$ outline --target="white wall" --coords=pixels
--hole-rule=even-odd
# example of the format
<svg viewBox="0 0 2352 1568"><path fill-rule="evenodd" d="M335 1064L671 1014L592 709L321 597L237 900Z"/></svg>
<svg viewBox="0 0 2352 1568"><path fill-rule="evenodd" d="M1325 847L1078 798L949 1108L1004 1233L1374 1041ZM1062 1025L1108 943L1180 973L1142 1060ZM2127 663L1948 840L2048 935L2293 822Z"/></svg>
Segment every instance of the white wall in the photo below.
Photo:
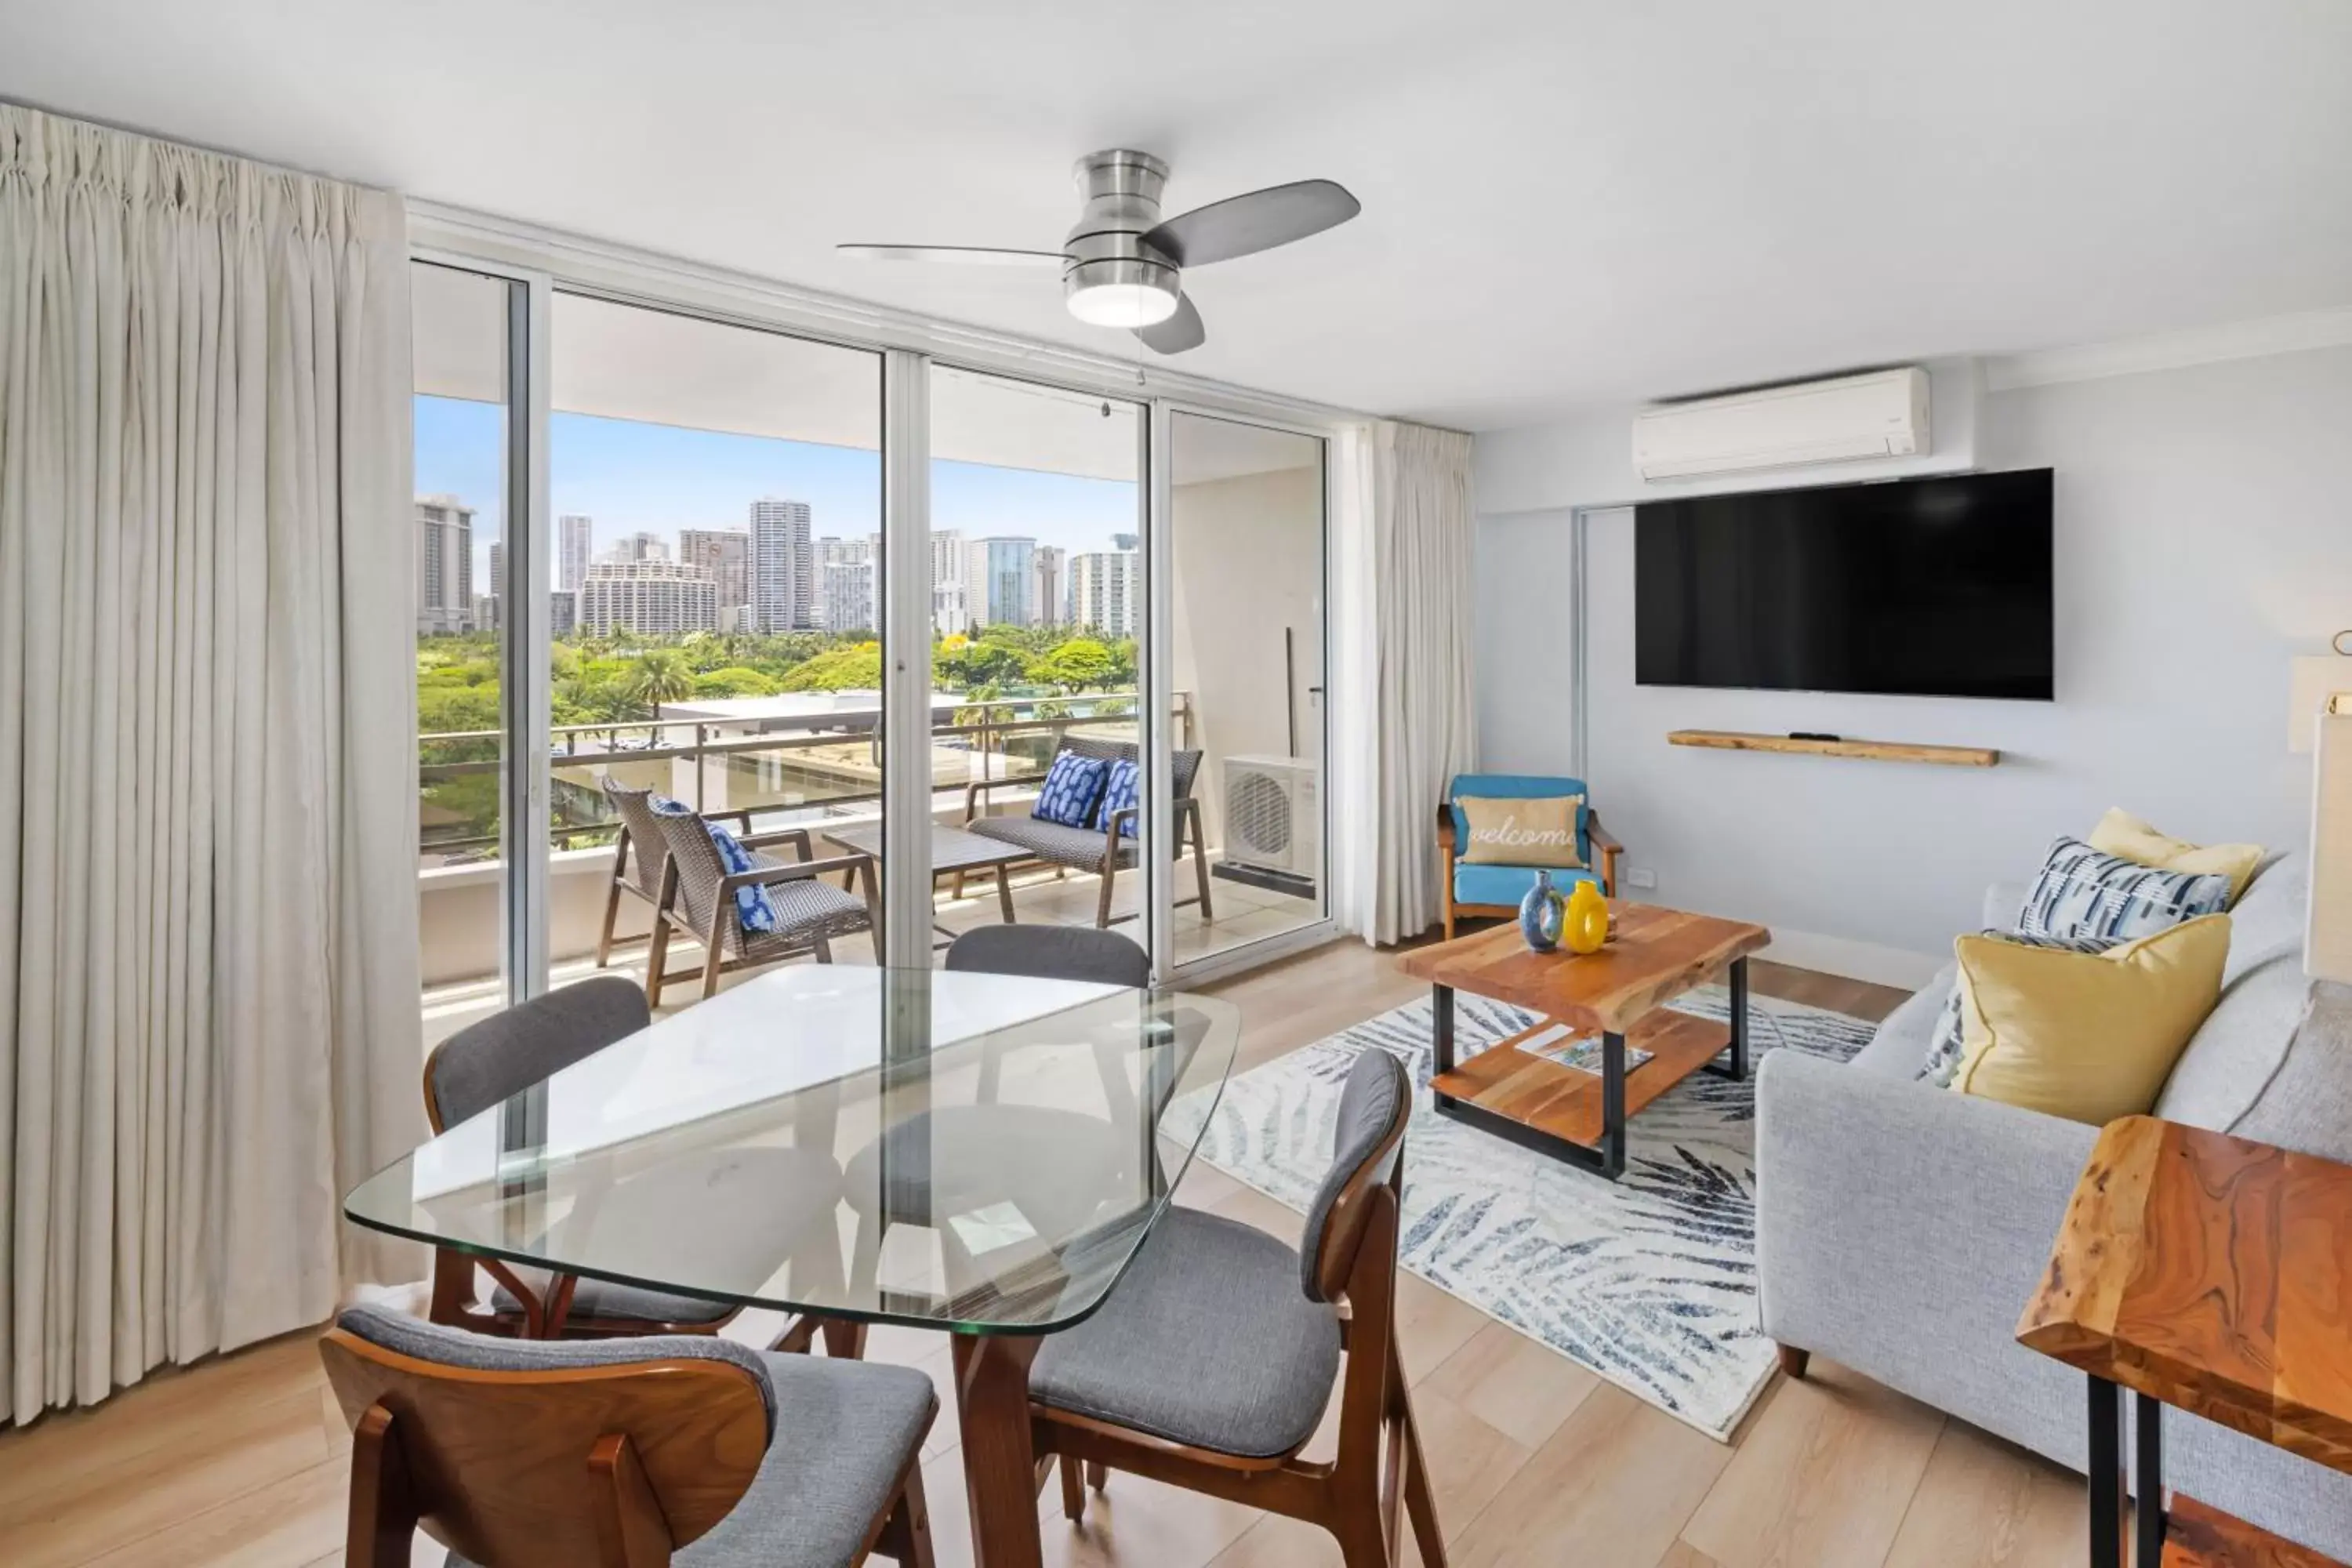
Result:
<svg viewBox="0 0 2352 1568"><path fill-rule="evenodd" d="M2281 744L2289 657L2325 649L2329 634L2352 623L2352 351L2338 348L1986 394L1976 411L1976 462L1984 468L2055 468L2056 702L2047 704L1643 688L1633 686L1631 511L1589 519L1588 770L1596 806L1628 847L1628 864L1657 871L1656 900L1763 921L1781 934L1779 957L1867 977L1917 984L1976 921L1984 884L2026 878L2053 834L2084 832L2107 805L2121 805L2186 837L2299 847L2307 831L2307 762ZM1567 770L1572 762L1570 707L1496 647L1537 591L1567 580L1572 543L1564 509L1633 499L1622 454L1630 411L1479 439L1482 749L1491 765ZM1998 746L2001 766L1978 770L1670 748L1664 735L1678 727L1781 731L1802 729L1877 739Z"/></svg>

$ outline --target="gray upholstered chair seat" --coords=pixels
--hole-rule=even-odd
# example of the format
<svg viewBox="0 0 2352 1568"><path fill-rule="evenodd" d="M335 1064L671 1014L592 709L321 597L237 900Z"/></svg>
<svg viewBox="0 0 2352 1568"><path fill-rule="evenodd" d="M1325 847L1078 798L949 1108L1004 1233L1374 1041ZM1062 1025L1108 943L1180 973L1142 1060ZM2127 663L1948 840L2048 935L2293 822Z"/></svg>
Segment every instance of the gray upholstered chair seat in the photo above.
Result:
<svg viewBox="0 0 2352 1568"><path fill-rule="evenodd" d="M851 1157L844 1172L844 1198L855 1211L869 1212L888 1177L895 1214L919 1212L945 1216L1009 1202L1043 1232L1072 1233L1087 1222L1108 1174L1116 1171L1124 1152L1110 1123L1076 1111L1014 1104L949 1106L908 1117ZM971 1180L960 1183L934 1174L935 1169L970 1173Z"/></svg>
<svg viewBox="0 0 2352 1568"><path fill-rule="evenodd" d="M971 833L1014 845L1047 862L1077 868L1093 869L1100 865L1107 835L1099 828L1074 826L1026 816L980 816L968 825ZM1130 868L1136 864L1136 841L1121 837L1118 861L1118 868Z"/></svg>
<svg viewBox="0 0 2352 1568"><path fill-rule="evenodd" d="M762 1352L711 1336L661 1336L602 1342L527 1342L471 1334L373 1308L359 1308L342 1314L340 1326L381 1346L415 1359L480 1370L525 1372L688 1357L733 1362L761 1379L771 1416L771 1441L751 1487L723 1521L672 1557L678 1568L848 1568L925 1436L937 1405L929 1376L903 1367ZM474 1568L453 1552L451 1568Z"/></svg>
<svg viewBox="0 0 2352 1568"><path fill-rule="evenodd" d="M648 1289L582 1277L574 1289L569 1315L579 1318L623 1320L663 1323L704 1324L716 1322L738 1310L735 1303L667 1293ZM520 1314L522 1303L502 1285L493 1290L492 1308L500 1314Z"/></svg>
<svg viewBox="0 0 2352 1568"><path fill-rule="evenodd" d="M1043 1342L1031 1372L1031 1398L1051 1408L1109 1422L1171 1441L1242 1457L1270 1458L1294 1453L1315 1432L1328 1401L1342 1358L1339 1328L1333 1308L1301 1295L1301 1258L1285 1243L1244 1225L1192 1210L1171 1207L1155 1227L1128 1272L1092 1319Z"/></svg>

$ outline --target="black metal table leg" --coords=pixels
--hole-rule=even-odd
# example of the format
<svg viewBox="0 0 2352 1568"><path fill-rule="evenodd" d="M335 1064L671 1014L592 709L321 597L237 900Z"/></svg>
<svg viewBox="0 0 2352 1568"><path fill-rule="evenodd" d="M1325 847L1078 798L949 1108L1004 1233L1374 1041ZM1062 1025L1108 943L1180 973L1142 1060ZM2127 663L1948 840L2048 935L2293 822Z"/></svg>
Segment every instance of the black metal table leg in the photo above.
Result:
<svg viewBox="0 0 2352 1568"><path fill-rule="evenodd" d="M1433 1074L1445 1074L1454 1069L1454 993L1452 987L1441 984L1433 987Z"/></svg>
<svg viewBox="0 0 2352 1568"><path fill-rule="evenodd" d="M2134 1394L2134 1422L2137 1479L2134 1563L2154 1568L2161 1560L2167 1524L2162 1479L2161 1404L2145 1394Z"/></svg>
<svg viewBox="0 0 2352 1568"><path fill-rule="evenodd" d="M2117 1384L2095 1375L2088 1378L2088 1458L2090 1568L2124 1568L2122 1403Z"/></svg>
<svg viewBox="0 0 2352 1568"><path fill-rule="evenodd" d="M1727 1062L1709 1061L1705 1070L1735 1080L1744 1079L1748 1076L1749 1053L1748 977L1747 958L1743 956L1734 960L1729 968L1727 979L1729 992Z"/></svg>
<svg viewBox="0 0 2352 1568"><path fill-rule="evenodd" d="M1626 1051L1624 1037L1617 1032L1603 1032L1602 1131L1598 1147L1600 1155L1599 1173L1610 1179L1616 1180L1624 1170L1626 1157L1625 1103Z"/></svg>

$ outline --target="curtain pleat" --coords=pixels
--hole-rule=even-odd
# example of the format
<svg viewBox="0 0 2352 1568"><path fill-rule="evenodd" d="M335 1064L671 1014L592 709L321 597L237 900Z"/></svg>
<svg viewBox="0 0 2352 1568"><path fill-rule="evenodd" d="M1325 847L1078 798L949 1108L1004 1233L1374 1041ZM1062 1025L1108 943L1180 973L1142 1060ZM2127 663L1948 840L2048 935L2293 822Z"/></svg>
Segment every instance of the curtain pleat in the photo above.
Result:
<svg viewBox="0 0 2352 1568"><path fill-rule="evenodd" d="M322 1320L360 1279L415 1276L417 1261L345 1234L339 1194L422 1135L416 1103L414 703L409 641L409 372L404 219L398 198L0 105L0 1418L97 1399L149 1371Z"/></svg>
<svg viewBox="0 0 2352 1568"><path fill-rule="evenodd" d="M1341 432L1335 488L1335 752L1348 759L1334 804L1333 906L1341 926L1380 944L1420 934L1441 912L1434 846L1435 810L1452 776L1474 766L1475 752L1473 646L1473 553L1475 540L1468 435L1382 420Z"/></svg>

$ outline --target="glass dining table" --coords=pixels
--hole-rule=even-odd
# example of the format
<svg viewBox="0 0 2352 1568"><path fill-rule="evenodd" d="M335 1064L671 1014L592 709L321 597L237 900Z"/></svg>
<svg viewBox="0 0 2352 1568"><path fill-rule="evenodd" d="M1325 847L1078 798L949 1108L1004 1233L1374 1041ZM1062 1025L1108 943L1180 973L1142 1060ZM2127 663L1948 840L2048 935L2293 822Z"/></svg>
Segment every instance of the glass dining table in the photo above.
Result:
<svg viewBox="0 0 2352 1568"><path fill-rule="evenodd" d="M628 1037L432 1139L348 1194L344 1214L356 1224L503 1264L836 1320L938 1330L950 1334L975 1561L985 1568L1030 1568L1041 1561L1037 1471L1029 1434L1026 1373L1042 1337L1081 1321L1105 1300L1165 1209L1208 1117L1163 1118L1175 1099L1220 1093L1236 1050L1239 1017L1228 1003L1179 993L984 973L810 964L774 969Z"/></svg>

